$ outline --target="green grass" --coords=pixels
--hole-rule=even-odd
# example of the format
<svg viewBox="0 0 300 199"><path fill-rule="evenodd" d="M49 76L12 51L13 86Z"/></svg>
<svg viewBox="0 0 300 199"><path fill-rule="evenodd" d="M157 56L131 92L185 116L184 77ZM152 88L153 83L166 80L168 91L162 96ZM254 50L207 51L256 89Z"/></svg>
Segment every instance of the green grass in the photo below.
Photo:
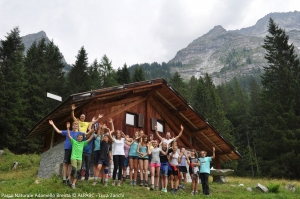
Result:
<svg viewBox="0 0 300 199"><path fill-rule="evenodd" d="M14 199L17 194L23 194L22 196L28 194L28 198L36 198L40 197L47 198L75 198L74 195L77 198L110 198L114 196L117 198L151 198L155 199L162 198L192 198L190 184L188 184L186 191L179 191L178 195L173 195L170 193L162 193L159 191L150 191L145 187L135 186L137 187L130 187L128 181L120 187L111 187L113 186L104 187L100 183L95 186L92 186L92 181L85 182L81 181L78 182L76 190L73 190L69 187L62 184L61 177L54 176L48 179L37 179L37 174L39 163L39 155L15 155L6 150L6 154L0 156L0 198L6 198L12 195ZM300 198L300 182L283 179L262 179L233 177L228 177L229 182L224 184L212 183L212 178L210 178L210 182L211 194L209 198L231 199L252 198L263 198L261 199L282 198L295 199ZM254 188L258 183L268 186L270 184L276 184L280 185L277 193L262 193ZM286 184L295 184L297 192L293 193L285 189ZM20 167L15 170L10 169L14 161L20 162ZM247 187L251 187L253 190L252 192L246 191ZM202 198L206 198L206 196L201 195L193 197ZM199 185L199 190L201 193L201 185Z"/></svg>

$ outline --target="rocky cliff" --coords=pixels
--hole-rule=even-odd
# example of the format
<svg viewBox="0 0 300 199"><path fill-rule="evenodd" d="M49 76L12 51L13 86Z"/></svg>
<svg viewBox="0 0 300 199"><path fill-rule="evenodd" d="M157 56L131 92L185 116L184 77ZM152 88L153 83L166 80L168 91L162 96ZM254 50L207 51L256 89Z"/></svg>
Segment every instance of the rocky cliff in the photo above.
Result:
<svg viewBox="0 0 300 199"><path fill-rule="evenodd" d="M202 76L206 73L210 74L213 78L215 84L219 84L230 80L236 76L250 75L259 74L263 71L263 67L268 65L264 58L265 50L261 47L265 36L268 32L268 28L269 18L271 17L280 27L285 29L290 38L290 42L294 44L299 54L300 51L300 12L294 11L296 12L280 13L270 13L261 19L253 26L239 30L229 31L225 30L222 26L216 26L207 33L195 40L182 50L178 51L176 55L169 63L181 62L183 66L175 66L171 67L171 72L178 71L184 79L188 79L193 75L197 77Z"/></svg>

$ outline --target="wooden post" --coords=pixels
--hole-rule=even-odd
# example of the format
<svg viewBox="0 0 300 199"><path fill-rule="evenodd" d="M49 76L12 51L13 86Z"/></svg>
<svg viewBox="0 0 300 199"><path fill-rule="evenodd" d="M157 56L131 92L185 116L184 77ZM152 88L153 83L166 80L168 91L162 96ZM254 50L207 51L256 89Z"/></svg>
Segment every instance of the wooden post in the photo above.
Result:
<svg viewBox="0 0 300 199"><path fill-rule="evenodd" d="M50 150L53 146L54 138L55 132L53 128L52 130L51 141L50 146Z"/></svg>

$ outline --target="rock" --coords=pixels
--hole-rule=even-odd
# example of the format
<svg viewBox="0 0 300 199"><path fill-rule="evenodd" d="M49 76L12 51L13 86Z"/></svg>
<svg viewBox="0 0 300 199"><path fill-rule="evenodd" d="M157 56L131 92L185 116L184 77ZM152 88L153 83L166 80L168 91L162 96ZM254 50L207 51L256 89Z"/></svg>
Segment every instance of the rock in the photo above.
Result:
<svg viewBox="0 0 300 199"><path fill-rule="evenodd" d="M39 181L37 180L35 180L35 184L39 184Z"/></svg>
<svg viewBox="0 0 300 199"><path fill-rule="evenodd" d="M17 169L17 168L19 164L19 162L14 162L12 168L13 169Z"/></svg>
<svg viewBox="0 0 300 199"><path fill-rule="evenodd" d="M0 150L0 155L4 154L4 150Z"/></svg>
<svg viewBox="0 0 300 199"><path fill-rule="evenodd" d="M258 183L256 187L257 189L261 191L266 193L267 192L269 191L267 187L264 186L259 183Z"/></svg>
<svg viewBox="0 0 300 199"><path fill-rule="evenodd" d="M284 187L289 190L294 193L295 193L296 190L295 185L291 184L289 184Z"/></svg>
<svg viewBox="0 0 300 199"><path fill-rule="evenodd" d="M248 186L247 191L252 192L252 188L250 186L249 188Z"/></svg>
<svg viewBox="0 0 300 199"><path fill-rule="evenodd" d="M244 186L244 184L240 184L237 186L242 187Z"/></svg>

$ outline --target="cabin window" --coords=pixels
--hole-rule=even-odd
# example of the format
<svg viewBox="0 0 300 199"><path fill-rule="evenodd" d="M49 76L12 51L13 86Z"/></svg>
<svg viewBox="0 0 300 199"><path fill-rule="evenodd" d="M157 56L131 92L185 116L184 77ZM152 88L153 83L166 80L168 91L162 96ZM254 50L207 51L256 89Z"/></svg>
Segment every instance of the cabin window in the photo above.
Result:
<svg viewBox="0 0 300 199"><path fill-rule="evenodd" d="M151 118L151 130L153 131L155 130L155 126L157 126L157 131L161 133L164 133L165 131L165 122L161 120L159 120L156 118Z"/></svg>
<svg viewBox="0 0 300 199"><path fill-rule="evenodd" d="M136 121L137 115L132 113L126 113L126 124L129 125L136 126Z"/></svg>
<svg viewBox="0 0 300 199"><path fill-rule="evenodd" d="M164 128L165 130L164 126L165 126L163 121L157 120L157 131L163 133L164 133Z"/></svg>

